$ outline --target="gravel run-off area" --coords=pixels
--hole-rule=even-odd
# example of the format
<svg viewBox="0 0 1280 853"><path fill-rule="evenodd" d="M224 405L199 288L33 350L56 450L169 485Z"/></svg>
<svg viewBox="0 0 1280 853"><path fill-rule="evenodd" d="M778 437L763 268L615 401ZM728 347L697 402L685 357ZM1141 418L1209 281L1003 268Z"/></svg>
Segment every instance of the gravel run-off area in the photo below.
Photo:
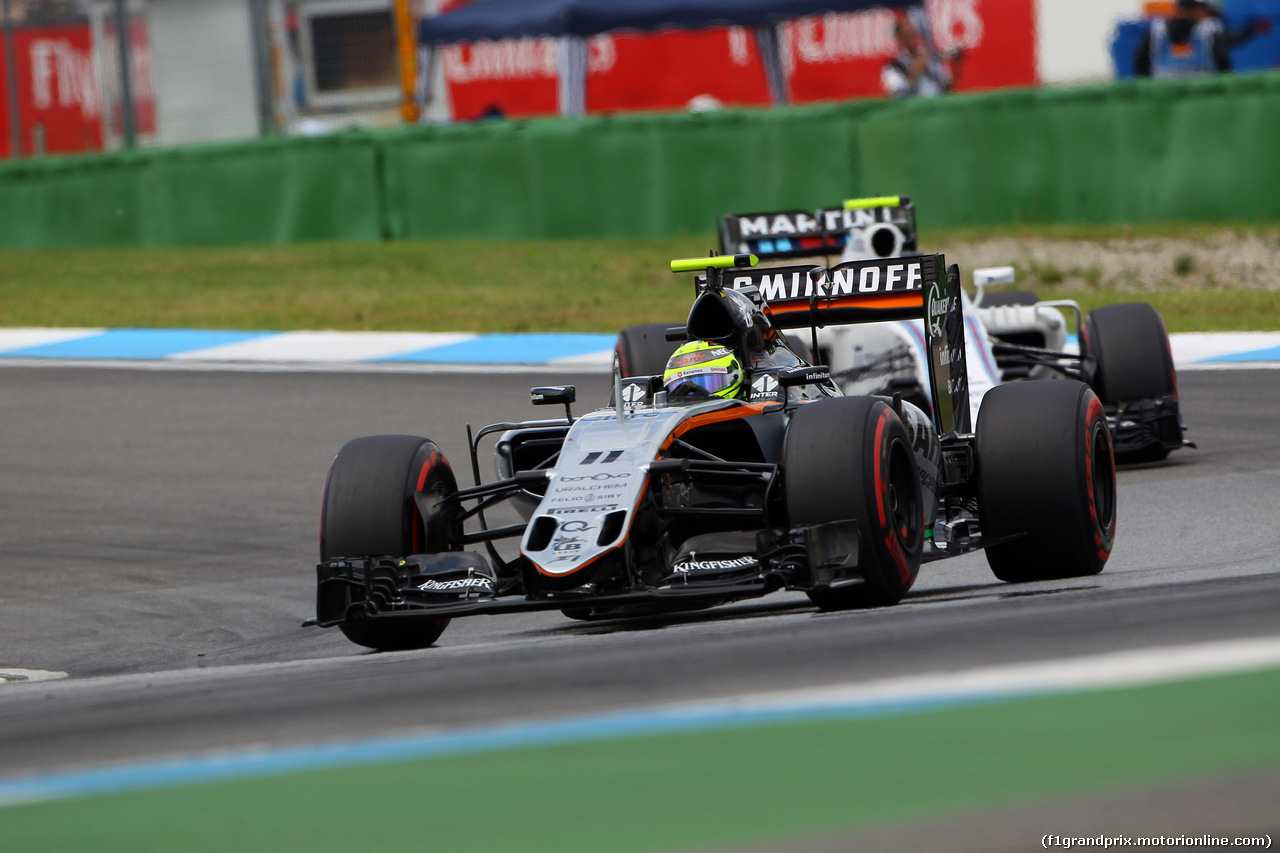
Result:
<svg viewBox="0 0 1280 853"><path fill-rule="evenodd" d="M1097 240L1032 237L1000 237L982 240L957 239L944 241L936 246L967 275L974 268L1015 265L1020 286L1087 290L1098 288L1139 291L1221 289L1280 290L1280 228L1272 230L1242 231L1220 230L1178 237L1126 236Z"/></svg>

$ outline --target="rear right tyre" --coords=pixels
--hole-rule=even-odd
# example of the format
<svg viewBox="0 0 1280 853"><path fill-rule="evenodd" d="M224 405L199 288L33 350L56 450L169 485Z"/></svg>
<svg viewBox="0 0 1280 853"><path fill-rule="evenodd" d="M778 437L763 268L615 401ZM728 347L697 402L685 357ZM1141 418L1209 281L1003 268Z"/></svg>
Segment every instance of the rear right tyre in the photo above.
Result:
<svg viewBox="0 0 1280 853"><path fill-rule="evenodd" d="M995 575L1003 581L1020 582L1086 576L1102 571L1113 545L1116 520L1116 483L1112 441L1100 400L1086 384L1072 380L1058 381L1032 381L996 386L984 395L976 428L977 490L982 532L987 559Z"/></svg>
<svg viewBox="0 0 1280 853"><path fill-rule="evenodd" d="M647 324L628 327L620 332L615 347L615 359L623 377L662 375L672 354L681 345L682 341L668 341L665 336L667 328L681 324Z"/></svg>

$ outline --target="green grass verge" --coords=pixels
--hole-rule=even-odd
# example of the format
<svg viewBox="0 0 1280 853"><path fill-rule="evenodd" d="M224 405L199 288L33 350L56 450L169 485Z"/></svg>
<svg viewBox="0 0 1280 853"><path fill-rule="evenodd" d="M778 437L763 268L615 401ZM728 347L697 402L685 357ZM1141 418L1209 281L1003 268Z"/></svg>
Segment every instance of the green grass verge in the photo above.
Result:
<svg viewBox="0 0 1280 853"><path fill-rule="evenodd" d="M883 718L814 721L562 745L44 803L0 810L0 835L7 850L56 851L334 851L640 851L678 850L800 837L1089 792L1117 790L1237 771L1280 768L1280 728L1274 724L1280 701L1280 669L1169 684L1041 698ZM1124 829L1134 834L1162 828L1137 826Z"/></svg>
<svg viewBox="0 0 1280 853"><path fill-rule="evenodd" d="M716 241L711 234L660 240L576 240L533 242L444 241L376 244L322 244L243 248L63 249L43 251L0 250L0 327L115 327L274 330L472 331L481 332L575 331L608 333L635 323L679 321L688 309L692 288L690 276L667 273L670 258L703 255ZM1155 291L1132 292L1115 288L1056 289L1051 279L1031 275L1026 285L1036 287L1043 297L1076 297L1086 309L1115 302L1148 300L1163 314L1171 331L1273 329L1280 326L1280 290L1205 288L1185 279ZM1244 233L1273 233L1263 226L1166 225L1123 228L1031 226L921 234L921 246L1003 236L1017 239L1088 240L1157 236L1193 241Z"/></svg>
<svg viewBox="0 0 1280 853"><path fill-rule="evenodd" d="M672 256L705 253L713 242L709 238L655 241L580 241L499 243L468 241L368 244L315 244L265 248L99 249L0 252L0 327L20 326L413 331L614 331L630 322L658 322L683 315L692 294L692 279L666 271Z"/></svg>

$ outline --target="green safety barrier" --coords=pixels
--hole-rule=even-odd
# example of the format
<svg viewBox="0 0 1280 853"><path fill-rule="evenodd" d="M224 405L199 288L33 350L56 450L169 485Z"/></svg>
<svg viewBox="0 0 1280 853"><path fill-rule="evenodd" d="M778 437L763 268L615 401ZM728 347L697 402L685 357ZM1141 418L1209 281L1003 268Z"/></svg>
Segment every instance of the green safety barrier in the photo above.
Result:
<svg viewBox="0 0 1280 853"><path fill-rule="evenodd" d="M377 145L372 135L355 133L318 138L257 140L226 145L131 151L99 156L10 161L0 166L0 246L21 248L118 245L157 246L282 243L329 240L377 240L386 236Z"/></svg>
<svg viewBox="0 0 1280 853"><path fill-rule="evenodd" d="M869 116L860 129L861 172L877 186L909 193L925 227L955 227L1011 223L1126 223L1130 222L1280 220L1280 216L1280 73L1256 75L1218 76L1182 81L1133 81L1081 89L989 93L960 99L910 102Z"/></svg>
<svg viewBox="0 0 1280 853"><path fill-rule="evenodd" d="M1133 81L1071 89L1011 90L910 101L871 100L797 107L690 114L645 114L413 127L379 132L352 131L319 138L274 138L233 144L0 163L0 246L260 244L318 240L481 238L659 237L711 233L723 213L826 207L846 199L891 192L911 195L922 226L935 228L1019 223L1280 220L1280 74L1270 72L1179 81Z"/></svg>
<svg viewBox="0 0 1280 853"><path fill-rule="evenodd" d="M405 130L384 139L389 224L394 237L413 239L449 237L542 238L597 236L650 237L712 232L719 217L732 210L820 206L858 180L856 140L858 122L883 104L877 101L825 106L693 114L648 114L566 120L558 119Z"/></svg>

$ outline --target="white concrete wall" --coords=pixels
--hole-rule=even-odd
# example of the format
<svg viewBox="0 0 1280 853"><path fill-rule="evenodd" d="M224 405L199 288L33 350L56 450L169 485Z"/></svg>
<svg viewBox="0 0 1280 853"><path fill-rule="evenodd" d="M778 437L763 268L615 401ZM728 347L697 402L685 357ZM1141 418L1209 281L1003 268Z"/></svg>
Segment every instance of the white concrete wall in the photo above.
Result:
<svg viewBox="0 0 1280 853"><path fill-rule="evenodd" d="M1113 78L1113 69L1108 46L1116 24L1120 19L1134 19L1142 16L1142 0L1037 0L1037 35L1039 72L1041 81L1046 84L1082 82Z"/></svg>
<svg viewBox="0 0 1280 853"><path fill-rule="evenodd" d="M259 134L249 0L149 0L146 8L151 47L152 70L157 102L157 145L168 145L255 137Z"/></svg>

